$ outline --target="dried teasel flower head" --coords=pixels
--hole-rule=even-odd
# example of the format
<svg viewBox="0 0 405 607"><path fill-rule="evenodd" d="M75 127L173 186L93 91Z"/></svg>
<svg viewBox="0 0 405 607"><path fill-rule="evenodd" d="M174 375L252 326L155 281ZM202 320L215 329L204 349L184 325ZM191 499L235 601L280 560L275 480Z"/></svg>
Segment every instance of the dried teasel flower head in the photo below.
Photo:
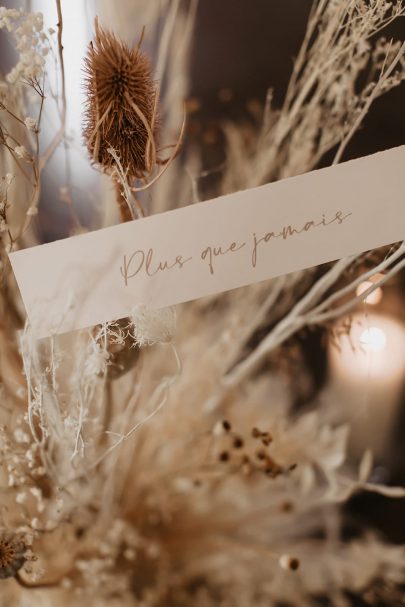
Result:
<svg viewBox="0 0 405 607"><path fill-rule="evenodd" d="M26 561L25 555L27 548L23 541L19 537L9 533L0 533L0 579L5 579L10 577L14 577L23 566Z"/></svg>
<svg viewBox="0 0 405 607"><path fill-rule="evenodd" d="M150 173L156 162L157 106L158 95L156 86L151 76L151 68L148 58L140 49L141 40L135 47L131 48L117 38L111 33L102 29L95 19L95 41L90 43L85 63L87 100L86 121L84 132L84 138L89 152L94 162L108 172L113 172L117 167L116 156L128 178L141 178ZM115 150L115 154L111 154L111 150Z"/></svg>

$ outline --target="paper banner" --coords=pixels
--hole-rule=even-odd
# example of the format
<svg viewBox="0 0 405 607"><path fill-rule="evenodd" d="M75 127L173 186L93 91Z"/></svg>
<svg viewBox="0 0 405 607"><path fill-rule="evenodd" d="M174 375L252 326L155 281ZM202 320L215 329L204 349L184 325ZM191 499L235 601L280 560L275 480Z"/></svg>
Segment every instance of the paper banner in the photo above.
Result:
<svg viewBox="0 0 405 607"><path fill-rule="evenodd" d="M12 253L10 257L31 325L38 338L65 332L128 316L135 304L142 303L152 308L159 308L217 293L330 261L401 240L405 237L405 145L387 151L325 169L134 221Z"/></svg>

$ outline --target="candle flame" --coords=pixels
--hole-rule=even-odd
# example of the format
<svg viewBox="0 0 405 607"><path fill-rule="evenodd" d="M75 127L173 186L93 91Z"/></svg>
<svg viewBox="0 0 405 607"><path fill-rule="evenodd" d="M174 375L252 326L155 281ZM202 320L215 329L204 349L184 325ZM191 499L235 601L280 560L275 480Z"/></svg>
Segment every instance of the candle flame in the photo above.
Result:
<svg viewBox="0 0 405 607"><path fill-rule="evenodd" d="M371 327L366 329L361 333L360 338L360 343L362 347L369 351L376 352L380 352L385 349L387 338L386 340L386 335L383 330L377 327Z"/></svg>

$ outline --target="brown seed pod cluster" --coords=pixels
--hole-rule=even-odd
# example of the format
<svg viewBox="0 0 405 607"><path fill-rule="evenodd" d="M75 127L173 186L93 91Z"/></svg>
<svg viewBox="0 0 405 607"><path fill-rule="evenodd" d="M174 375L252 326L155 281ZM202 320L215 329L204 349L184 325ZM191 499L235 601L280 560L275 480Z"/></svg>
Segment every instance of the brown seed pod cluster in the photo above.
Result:
<svg viewBox="0 0 405 607"><path fill-rule="evenodd" d="M0 579L4 579L14 577L23 566L26 561L25 552L26 554L26 547L23 541L13 535L4 533L0 535Z"/></svg>
<svg viewBox="0 0 405 607"><path fill-rule="evenodd" d="M140 49L140 43L131 48L117 38L111 33L102 29L95 20L95 41L90 43L87 56L85 61L87 102L84 138L89 152L94 162L108 172L113 171L117 166L116 160L109 150L114 150L128 178L141 179L151 172L156 162L157 106L157 90L151 75L151 68L148 58Z"/></svg>
<svg viewBox="0 0 405 607"><path fill-rule="evenodd" d="M214 435L218 437L222 436L229 439L227 448L220 450L217 456L220 463L229 463L235 470L239 468L243 474L247 476L254 472L259 472L271 478L275 478L282 474L293 470L295 466L291 466L285 469L276 462L267 449L271 444L273 440L271 434L267 431L262 431L255 427L252 429L250 434L255 443L259 441L261 446L252 450L249 446L247 438L233 431L231 423L227 420L223 420L216 425L214 429Z"/></svg>

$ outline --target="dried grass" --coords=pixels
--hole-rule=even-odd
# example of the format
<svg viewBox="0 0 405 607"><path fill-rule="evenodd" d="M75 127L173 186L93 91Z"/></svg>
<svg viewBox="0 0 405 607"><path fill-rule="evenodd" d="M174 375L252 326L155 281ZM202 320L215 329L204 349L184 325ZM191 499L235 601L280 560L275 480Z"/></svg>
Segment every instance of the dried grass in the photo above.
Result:
<svg viewBox="0 0 405 607"><path fill-rule="evenodd" d="M9 271L3 271L1 295L2 485L2 527L25 544L27 561L18 577L1 581L0 596L10 606L103 605L266 607L284 602L310 607L314 595L327 595L336 607L347 605L345 590L356 592L376 606L381 597L398 605L403 598L398 588L405 578L404 548L390 546L368 534L350 543L342 538L340 504L360 488L396 498L405 494L403 489L369 483L373 463L367 452L357 471L345 466L348 426L328 423L321 407L293 416L284 378L269 366L269 353L282 354L282 345L304 327L328 323L347 314L358 302L354 289L366 277L385 269L384 282L404 266L402 244L366 270L362 269L363 257L344 259L317 272L310 270L178 307L176 333L171 310L151 315L144 309L135 309L132 318L40 342L33 340L28 326L20 334L22 311ZM388 22L405 11L401 3L351 1L347 3L316 1L283 108L275 112L268 103L261 131L248 150L236 126L224 126L229 142L226 166L218 194L311 170L326 152L336 146L338 161L373 99L403 79L403 45L380 42L372 49L369 39ZM162 101L162 137L172 138L171 128L179 126L182 102L187 93L187 70L196 4L185 13L177 1L159 5L138 1L139 10L150 10L147 35L162 39L156 68L167 81L167 94ZM41 155L37 139L8 113L3 130L19 129L23 137L2 149L16 180L23 187L25 178L14 150L18 142L34 160L27 167L38 180L52 149ZM177 160L152 189L152 213L170 208L173 191L181 204L190 194L190 175ZM147 167L117 140L104 150L102 164L119 173L122 186L129 176L139 177ZM13 234L31 234L20 212L12 220L7 204L13 190L5 189L4 219ZM6 107L24 117L24 91L18 84ZM97 45L117 47L127 57L133 52L99 29ZM361 73L370 65L370 83L361 91L355 86ZM142 111L152 125L154 91L149 88L149 104ZM39 187L36 181L28 207L35 208ZM2 231L2 260L11 240ZM145 153L148 137L144 128L140 154ZM88 68L99 70L93 55ZM94 113L91 133L99 120Z"/></svg>

